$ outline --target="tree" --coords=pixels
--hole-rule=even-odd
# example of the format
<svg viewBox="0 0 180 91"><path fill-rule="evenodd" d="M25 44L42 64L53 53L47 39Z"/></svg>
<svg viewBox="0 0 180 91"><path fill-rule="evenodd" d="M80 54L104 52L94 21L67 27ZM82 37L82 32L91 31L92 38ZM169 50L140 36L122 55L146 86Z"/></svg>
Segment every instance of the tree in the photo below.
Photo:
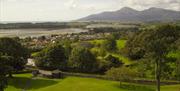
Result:
<svg viewBox="0 0 180 91"><path fill-rule="evenodd" d="M91 73L96 71L98 66L97 63L95 56L89 51L89 49L82 47L74 47L72 51L69 59L69 63L70 67L76 71L81 72L86 72Z"/></svg>
<svg viewBox="0 0 180 91"><path fill-rule="evenodd" d="M116 49L116 40L114 39L108 38L110 39L108 39L102 44L102 48L108 51L112 51Z"/></svg>
<svg viewBox="0 0 180 91"><path fill-rule="evenodd" d="M138 32L131 38L129 39L128 40L123 51L124 51L124 52L130 59L134 60L138 60L142 58L143 58L143 57L145 53L145 49L141 47L141 44L143 44L145 40L143 40L143 36L144 36L142 32L142 31Z"/></svg>
<svg viewBox="0 0 180 91"><path fill-rule="evenodd" d="M11 68L8 63L9 61L10 63L11 57L6 56L2 56L0 53L0 91L4 91L4 89L7 85L7 77L6 76L9 72L10 70L11 72Z"/></svg>
<svg viewBox="0 0 180 91"><path fill-rule="evenodd" d="M177 72L176 76L177 80L179 80L180 82L180 38L176 41L176 45L175 46L177 47L176 60L177 58L176 63L176 74Z"/></svg>
<svg viewBox="0 0 180 91"><path fill-rule="evenodd" d="M0 38L0 49L1 55L6 56L10 56L12 58L10 62L7 64L11 66L13 70L11 71L18 71L23 69L25 64L27 63L27 59L29 55L28 49L21 45L21 43L20 43L14 39L10 38ZM11 77L11 73L10 71L10 75Z"/></svg>
<svg viewBox="0 0 180 91"><path fill-rule="evenodd" d="M130 45L132 46L127 46L127 50L128 48L130 49L128 53L128 55L133 55L135 54L137 59L142 58L151 58L153 59L155 64L156 77L157 83L156 81L157 86L156 90L159 91L160 91L160 87L161 71L162 71L161 67L162 62L165 62L167 55L170 51L174 49L175 51L175 47L172 46L176 43L174 42L180 38L180 30L179 32L180 27L179 26L171 25L162 25L151 28L147 28L143 30L130 40L132 41ZM128 43L130 43L129 41Z"/></svg>
<svg viewBox="0 0 180 91"><path fill-rule="evenodd" d="M108 37L110 38L116 40L120 39L121 35L120 37L120 32L115 32L111 33L112 34Z"/></svg>
<svg viewBox="0 0 180 91"><path fill-rule="evenodd" d="M66 39L58 41L58 44L60 44L64 47L65 51L66 58L68 59L72 50L71 43L72 45L72 41L68 39Z"/></svg>
<svg viewBox="0 0 180 91"><path fill-rule="evenodd" d="M155 69L154 65L155 66L153 61L150 61L154 59L149 58L151 59L146 59L148 58L144 59L138 60L139 61L134 64L130 66L134 69L137 69L138 72L140 72L139 75L139 77L146 78L154 78L154 74L155 72L154 67Z"/></svg>
<svg viewBox="0 0 180 91"><path fill-rule="evenodd" d="M59 44L54 44L50 45L46 48L42 50L42 51L37 54L36 59L37 61L35 62L37 66L41 69L50 70L60 69L61 70L65 70L67 62L66 59L65 51L63 47Z"/></svg>
<svg viewBox="0 0 180 91"><path fill-rule="evenodd" d="M136 72L136 70L128 68L129 67L120 67L118 68L112 68L106 72L107 77L109 77L111 79L120 81L120 87L123 81L130 81L134 79L136 78L134 77L137 77L138 72Z"/></svg>
<svg viewBox="0 0 180 91"><path fill-rule="evenodd" d="M155 59L155 64L156 74L157 86L156 90L159 91L160 91L160 87L161 71L161 65L164 60L166 56L172 49L172 47L171 47L174 42L180 37L179 34L179 30L177 30L176 26L166 25L157 27L154 29L147 30L147 33L149 33L145 38L146 42L145 40L145 45L144 47L146 50L147 55L149 55Z"/></svg>

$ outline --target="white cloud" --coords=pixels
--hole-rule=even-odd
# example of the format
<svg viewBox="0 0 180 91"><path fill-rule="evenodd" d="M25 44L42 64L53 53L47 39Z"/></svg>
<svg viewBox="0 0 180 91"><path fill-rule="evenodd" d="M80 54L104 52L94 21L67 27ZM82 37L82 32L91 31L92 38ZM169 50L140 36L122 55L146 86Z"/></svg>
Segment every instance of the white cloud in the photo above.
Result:
<svg viewBox="0 0 180 91"><path fill-rule="evenodd" d="M72 8L76 8L77 6L77 4L78 0L70 0L68 1L64 4L64 5L72 9Z"/></svg>
<svg viewBox="0 0 180 91"><path fill-rule="evenodd" d="M133 8L141 10L146 9L152 7L166 8L167 9L179 10L180 4L180 0L144 0L146 1L138 0L122 0L124 1L120 0L117 0L122 7L124 6L128 6Z"/></svg>

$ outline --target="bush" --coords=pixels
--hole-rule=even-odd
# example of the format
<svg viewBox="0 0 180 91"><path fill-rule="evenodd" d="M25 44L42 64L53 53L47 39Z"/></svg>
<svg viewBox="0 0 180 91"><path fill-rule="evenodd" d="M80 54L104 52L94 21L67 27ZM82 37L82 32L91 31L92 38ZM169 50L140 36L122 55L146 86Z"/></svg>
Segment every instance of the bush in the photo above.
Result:
<svg viewBox="0 0 180 91"><path fill-rule="evenodd" d="M124 64L119 60L120 59L111 55L109 55L105 57L105 59L109 64L110 69L112 67L118 67Z"/></svg>
<svg viewBox="0 0 180 91"><path fill-rule="evenodd" d="M122 67L118 68L112 68L106 72L107 77L111 79L120 81L120 83L123 81L128 81L128 82L136 78L138 74L138 72L136 70L128 68L129 67Z"/></svg>

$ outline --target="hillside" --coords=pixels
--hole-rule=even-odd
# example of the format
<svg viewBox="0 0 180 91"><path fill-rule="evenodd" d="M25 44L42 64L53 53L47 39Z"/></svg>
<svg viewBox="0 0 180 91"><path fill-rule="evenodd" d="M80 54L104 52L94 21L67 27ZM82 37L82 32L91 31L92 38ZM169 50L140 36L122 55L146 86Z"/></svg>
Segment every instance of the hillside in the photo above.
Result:
<svg viewBox="0 0 180 91"><path fill-rule="evenodd" d="M89 16L79 19L78 21L114 21L131 22L144 22L161 21L176 21L180 20L180 11L166 10L168 9L157 8L153 7L142 11L140 11L127 7L125 7L121 9L116 11L110 12L105 12L98 14L89 15Z"/></svg>

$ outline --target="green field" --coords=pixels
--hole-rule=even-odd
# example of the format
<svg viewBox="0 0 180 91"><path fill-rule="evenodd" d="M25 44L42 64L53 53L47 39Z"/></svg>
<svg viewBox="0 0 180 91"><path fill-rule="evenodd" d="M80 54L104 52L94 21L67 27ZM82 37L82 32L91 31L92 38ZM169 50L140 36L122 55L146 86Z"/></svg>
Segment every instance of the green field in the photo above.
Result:
<svg viewBox="0 0 180 91"><path fill-rule="evenodd" d="M127 41L128 40L118 40L116 41L117 47L117 49L120 50L125 47L125 45Z"/></svg>
<svg viewBox="0 0 180 91"><path fill-rule="evenodd" d="M124 40L118 39L120 40L116 40L116 42L117 46L116 46L118 50L119 50L125 47L125 45L127 41L128 40ZM88 41L94 45L102 45L104 41L105 42L106 41L102 39L100 40L94 40Z"/></svg>
<svg viewBox="0 0 180 91"><path fill-rule="evenodd" d="M100 40L94 40L88 41L94 45L101 45L106 41L102 39Z"/></svg>
<svg viewBox="0 0 180 91"><path fill-rule="evenodd" d="M9 80L9 85L5 91L154 91L154 87L150 85L149 86L145 85L139 85L135 84L134 86L130 86L129 84L125 83L124 82L123 87L120 88L119 86L119 82L113 81L102 80L98 79L90 78L69 77L62 79L49 79L41 78L31 79L31 74L21 74L19 75L15 75L15 77L14 78ZM172 85L170 86L162 86L162 91L180 91L180 85ZM23 90L24 89L26 90Z"/></svg>

